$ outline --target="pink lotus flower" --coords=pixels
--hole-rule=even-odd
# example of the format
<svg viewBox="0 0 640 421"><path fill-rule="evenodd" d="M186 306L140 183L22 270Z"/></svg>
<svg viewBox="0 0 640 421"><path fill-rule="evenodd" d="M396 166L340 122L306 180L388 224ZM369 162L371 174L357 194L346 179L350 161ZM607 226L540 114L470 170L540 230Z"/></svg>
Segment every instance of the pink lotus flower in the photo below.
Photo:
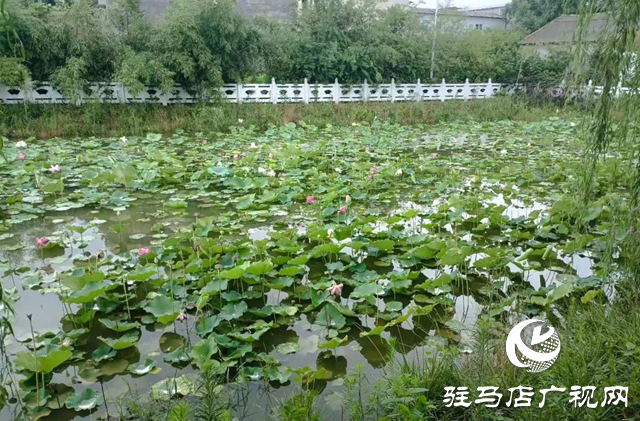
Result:
<svg viewBox="0 0 640 421"><path fill-rule="evenodd" d="M355 136L359 136L360 133L359 130L355 130L354 133Z"/></svg>
<svg viewBox="0 0 640 421"><path fill-rule="evenodd" d="M370 181L373 180L374 177L373 174L369 174L368 177L368 178Z"/></svg>
<svg viewBox="0 0 640 421"><path fill-rule="evenodd" d="M239 155L238 154L234 154L233 157L234 160L238 160L239 159Z"/></svg>
<svg viewBox="0 0 640 421"><path fill-rule="evenodd" d="M186 320L188 316L187 315L186 313L181 313L181 314L177 316L176 321L182 321Z"/></svg>
<svg viewBox="0 0 640 421"><path fill-rule="evenodd" d="M375 167L372 167L370 170L370 174L376 174L378 171L379 170Z"/></svg>
<svg viewBox="0 0 640 421"><path fill-rule="evenodd" d="M50 169L49 167L49 172L53 174L53 173L57 173L61 171L61 169L60 165L51 165Z"/></svg>
<svg viewBox="0 0 640 421"><path fill-rule="evenodd" d="M370 148L371 147L367 146L366 145L365 152L370 152Z"/></svg>
<svg viewBox="0 0 640 421"><path fill-rule="evenodd" d="M26 159L26 155L22 153L18 153L17 157L18 157L19 160L24 160Z"/></svg>
<svg viewBox="0 0 640 421"><path fill-rule="evenodd" d="M203 145L206 145L208 143L206 139L203 139L202 142Z"/></svg>
<svg viewBox="0 0 640 421"><path fill-rule="evenodd" d="M352 200L351 196L347 194L345 198L345 202L348 204L350 204Z"/></svg>
<svg viewBox="0 0 640 421"><path fill-rule="evenodd" d="M39 248L44 246L46 245L51 241L46 237L42 237L40 238L36 238L36 247Z"/></svg>
<svg viewBox="0 0 640 421"><path fill-rule="evenodd" d="M273 153L269 153L268 157L269 159L273 159L274 157Z"/></svg>
<svg viewBox="0 0 640 421"><path fill-rule="evenodd" d="M146 248L142 247L143 248L139 248L138 251L139 255L142 256L149 254L151 252L150 248Z"/></svg>
<svg viewBox="0 0 640 421"><path fill-rule="evenodd" d="M345 205L341 207L340 207L338 211L339 214L346 214L348 209L349 208Z"/></svg>
<svg viewBox="0 0 640 421"><path fill-rule="evenodd" d="M340 296L342 291L343 285L342 283L338 284L337 285L335 281L334 280L332 284L328 289L328 290L332 296Z"/></svg>
<svg viewBox="0 0 640 421"><path fill-rule="evenodd" d="M306 203L309 204L315 204L319 203L315 199L313 195L311 195L306 198Z"/></svg>
<svg viewBox="0 0 640 421"><path fill-rule="evenodd" d="M431 155L433 159L437 159L438 158L438 154L434 152L434 153L431 154Z"/></svg>

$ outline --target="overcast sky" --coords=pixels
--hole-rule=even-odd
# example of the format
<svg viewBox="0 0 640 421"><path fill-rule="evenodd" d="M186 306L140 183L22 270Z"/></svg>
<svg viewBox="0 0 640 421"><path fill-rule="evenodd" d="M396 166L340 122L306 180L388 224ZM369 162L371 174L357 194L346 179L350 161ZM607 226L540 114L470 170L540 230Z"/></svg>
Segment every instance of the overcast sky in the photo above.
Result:
<svg viewBox="0 0 640 421"><path fill-rule="evenodd" d="M453 0L453 5L460 7L477 7L500 6L505 4L509 2L506 0ZM434 8L437 0L426 0L426 5L430 8ZM439 1L443 4L443 0Z"/></svg>

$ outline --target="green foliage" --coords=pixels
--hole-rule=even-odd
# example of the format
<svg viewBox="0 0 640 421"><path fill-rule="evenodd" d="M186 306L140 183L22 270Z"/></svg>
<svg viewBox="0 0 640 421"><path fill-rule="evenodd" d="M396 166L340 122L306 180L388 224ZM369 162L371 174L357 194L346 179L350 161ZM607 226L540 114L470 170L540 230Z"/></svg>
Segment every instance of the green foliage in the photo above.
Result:
<svg viewBox="0 0 640 421"><path fill-rule="evenodd" d="M228 0L219 1L209 0L198 2L179 0L174 3L162 25L155 43L165 65L176 74L177 82L201 91L222 85L224 81L237 80L248 73L257 40L257 33L238 15L234 11L234 4Z"/></svg>
<svg viewBox="0 0 640 421"><path fill-rule="evenodd" d="M393 78L398 82L429 81L432 41L436 37L434 76L436 82L444 78L450 82L479 81L515 82L519 78L539 83L538 77L551 79L556 73L539 70L546 65L523 56L518 42L525 32L468 30L458 18L442 20L437 27L421 22L418 15L408 8L396 6L382 11L373 2L361 0L327 0L306 6L291 22L278 22L265 19L247 20L235 12L235 2L231 0L173 1L164 19L152 25L140 11L139 0L115 0L107 10L96 8L90 0L78 0L63 10L24 8L18 0L9 0L12 11L12 27L0 26L0 56L15 57L18 51L9 31L15 29L25 52L24 66L31 72L32 80L53 81L67 93L93 82L118 81L135 93L150 85L167 91L176 82L202 95L227 82L267 82L274 77L277 81L331 83L337 78L344 83L387 83ZM561 62L552 60L552 68Z"/></svg>
<svg viewBox="0 0 640 421"><path fill-rule="evenodd" d="M472 352L467 355L441 341L429 342L425 363L402 361L391 364L384 379L380 381L374 393L367 388L369 381L358 369L344 381L348 391L346 406L352 410L350 420L371 420L378 419L401 420L443 419L452 420L478 420L485 421L519 419L554 419L609 420L625 419L627 412L637 412L637 404L631 404L633 392L639 385L640 377L637 369L620 370L615 367L637 367L640 362L640 354L633 338L640 334L639 311L637 306L638 288L634 280L628 279L619 285L621 293L611 305L592 302L585 306L575 303L570 305L559 334L562 339L562 354L549 370L532 375L509 364L504 351L504 341L508 332L508 327L489 317L482 317L472 331ZM567 405L568 394L548 394L544 407L538 408L539 393L532 398L536 416L521 418L524 413L504 405L509 398L508 388L524 385L531 386L536 392L552 385L560 387L595 385L597 389L594 401L602 399L602 388L613 384L628 386L630 407L616 406L578 411L571 405ZM477 398L477 386L496 386L503 395L500 406L495 409L472 403L469 407L447 407L443 404L444 388L449 386L467 386L470 392L469 402Z"/></svg>
<svg viewBox="0 0 640 421"><path fill-rule="evenodd" d="M77 99L82 91L86 90L89 83L86 62L81 58L74 57L69 59L65 66L57 70L53 75L52 81L55 86L59 87L62 93L72 100Z"/></svg>
<svg viewBox="0 0 640 421"><path fill-rule="evenodd" d="M190 133L220 131L229 132L242 118L247 126L255 126L257 130L267 130L270 126L303 121L308 124L324 127L328 125L350 125L355 121L373 123L376 119L406 125L418 125L449 121L496 121L510 119L520 121L536 121L557 115L557 104L543 98L537 99L535 103L530 97L500 97L489 100L463 102L459 101L410 103L356 103L335 105L331 103L303 104L254 104L186 105L174 105L168 108L160 105L136 104L124 105L90 104L79 107L31 104L26 107L5 107L0 116L0 129L12 137L25 138L36 136L40 138L89 136L120 137L124 133L144 136L147 132L170 133L182 129ZM561 110L560 116L573 119L580 110L573 107Z"/></svg>
<svg viewBox="0 0 640 421"><path fill-rule="evenodd" d="M543 87L557 86L565 77L568 68L572 60L572 55L570 51L560 50L553 50L548 57L543 58L536 54L532 54L525 57L522 61L521 74L520 81L525 84L530 85L539 85Z"/></svg>
<svg viewBox="0 0 640 421"><path fill-rule="evenodd" d="M563 14L574 14L578 11L579 0L513 0L508 7L508 13L514 24L530 33L535 31L553 20Z"/></svg>
<svg viewBox="0 0 640 421"><path fill-rule="evenodd" d="M0 57L0 84L7 86L25 86L28 82L30 78L30 73L27 67L23 64L21 60L17 58L7 57Z"/></svg>
<svg viewBox="0 0 640 421"><path fill-rule="evenodd" d="M147 86L157 87L167 92L172 91L174 84L174 73L170 71L150 52L146 52L136 53L132 50L128 50L125 54L119 68L113 77L120 82L126 87L135 95L139 94Z"/></svg>
<svg viewBox="0 0 640 421"><path fill-rule="evenodd" d="M315 400L317 396L317 392L310 390L304 390L290 397L280 404L276 410L278 418L283 421L319 421L321 418L319 413L315 407Z"/></svg>

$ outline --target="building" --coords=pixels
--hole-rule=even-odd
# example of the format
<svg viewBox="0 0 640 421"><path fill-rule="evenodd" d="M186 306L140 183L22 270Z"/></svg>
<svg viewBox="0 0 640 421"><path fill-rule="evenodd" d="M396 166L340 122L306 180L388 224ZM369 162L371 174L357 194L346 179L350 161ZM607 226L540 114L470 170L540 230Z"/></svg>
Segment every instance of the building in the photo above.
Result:
<svg viewBox="0 0 640 421"><path fill-rule="evenodd" d="M263 16L278 20L290 20L305 3L313 0L236 0L236 8L239 13L244 16L250 18L258 16ZM140 0L140 10L152 21L158 21L165 15L172 0ZM98 5L102 7L108 7L114 0L98 0Z"/></svg>
<svg viewBox="0 0 640 421"><path fill-rule="evenodd" d="M579 28L579 15L561 15L561 16L524 38L520 44L531 51L536 53L542 57L547 57L553 50L564 49L571 49L575 44L578 36ZM583 42L594 43L603 36L607 28L608 18L605 13L596 13L592 18L588 26L583 33Z"/></svg>
<svg viewBox="0 0 640 421"><path fill-rule="evenodd" d="M496 7L473 9L463 9L452 7L444 8L438 10L438 19L453 21L458 21L467 28L481 30L499 29L503 30L508 28L508 18L506 14L506 6L496 6ZM425 22L433 22L435 19L436 10L434 9L416 7L416 12L421 16L421 20Z"/></svg>

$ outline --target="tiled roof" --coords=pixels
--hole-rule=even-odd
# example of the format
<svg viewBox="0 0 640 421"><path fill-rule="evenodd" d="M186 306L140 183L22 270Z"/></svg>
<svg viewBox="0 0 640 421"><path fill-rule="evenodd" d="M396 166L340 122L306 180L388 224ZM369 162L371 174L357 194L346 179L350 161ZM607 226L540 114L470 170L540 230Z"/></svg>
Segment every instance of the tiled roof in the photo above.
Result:
<svg viewBox="0 0 640 421"><path fill-rule="evenodd" d="M561 16L524 38L520 44L531 44L535 45L546 44L558 44L574 42L577 38L579 25L579 15L561 15ZM599 39L607 28L608 18L605 13L596 13L592 18L583 34L583 40L589 42L594 42Z"/></svg>

